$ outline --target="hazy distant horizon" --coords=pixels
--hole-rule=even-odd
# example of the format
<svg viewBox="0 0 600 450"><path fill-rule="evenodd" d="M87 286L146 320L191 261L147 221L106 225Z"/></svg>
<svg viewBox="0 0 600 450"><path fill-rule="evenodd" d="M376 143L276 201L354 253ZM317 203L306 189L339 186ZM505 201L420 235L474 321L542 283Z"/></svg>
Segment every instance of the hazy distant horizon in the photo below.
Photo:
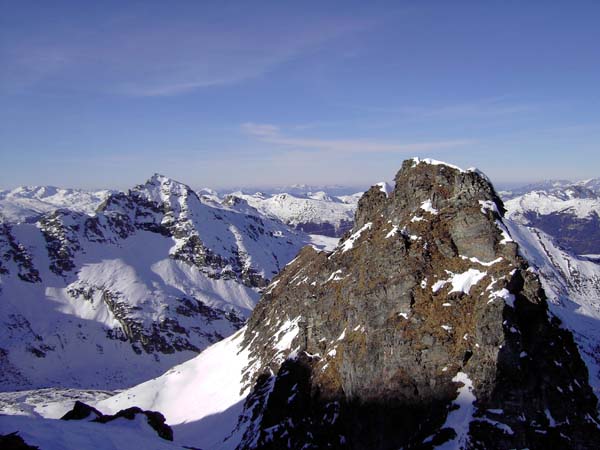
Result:
<svg viewBox="0 0 600 450"><path fill-rule="evenodd" d="M171 177L166 174L161 174L181 183L186 184L196 191L200 191L203 189L212 189L221 195L239 191L249 194L260 192L268 194L291 191L295 188L297 189L305 185L306 189L315 192L319 190L329 191L336 191L343 192L334 195L348 195L365 191L370 187L381 181L385 181L389 183L393 183L393 177L386 180L382 178L373 181L369 183L343 184L303 184L299 183L270 185L223 185L219 186L197 185L175 177ZM11 191L20 187L49 186L58 188L73 189L88 191L108 190L125 191L145 182L153 175L151 174L143 180L133 180L130 184L119 186L97 186L85 187L73 185L47 184L29 184L9 186L0 185L0 191ZM587 180L588 178L583 179L541 179L522 182L495 182L492 178L491 181L497 191L514 189L549 181L568 181L574 183Z"/></svg>

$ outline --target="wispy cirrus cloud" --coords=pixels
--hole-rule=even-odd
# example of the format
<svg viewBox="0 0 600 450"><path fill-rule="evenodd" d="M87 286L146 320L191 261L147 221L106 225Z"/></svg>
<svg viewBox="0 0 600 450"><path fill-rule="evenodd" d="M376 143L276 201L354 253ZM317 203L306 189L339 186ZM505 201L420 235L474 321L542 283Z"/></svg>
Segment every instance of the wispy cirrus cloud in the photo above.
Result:
<svg viewBox="0 0 600 450"><path fill-rule="evenodd" d="M344 17L320 17L314 20L301 20L285 15L274 20L252 10L226 14L216 20L198 4L198 11L188 17L182 14L174 22L155 14L136 14L116 20L105 20L100 24L75 23L58 30L48 25L48 30L36 34L14 31L3 38L9 45L0 46L0 63L4 67L0 77L0 85L5 90L33 87L47 82L57 86L135 96L171 96L206 87L233 84L262 76L290 61L316 50L335 39L371 27L371 21Z"/></svg>
<svg viewBox="0 0 600 450"><path fill-rule="evenodd" d="M460 139L414 142L395 142L367 139L330 139L295 137L284 134L278 126L271 124L263 124L248 122L241 125L242 132L263 142L297 150L317 151L339 153L412 153L429 152L465 146L477 142L471 139Z"/></svg>

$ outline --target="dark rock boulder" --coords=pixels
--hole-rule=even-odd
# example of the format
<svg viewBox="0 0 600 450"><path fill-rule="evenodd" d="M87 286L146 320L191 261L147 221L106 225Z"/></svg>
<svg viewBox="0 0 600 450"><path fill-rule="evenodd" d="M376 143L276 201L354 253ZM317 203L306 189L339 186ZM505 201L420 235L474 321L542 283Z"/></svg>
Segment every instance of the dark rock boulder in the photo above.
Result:
<svg viewBox="0 0 600 450"><path fill-rule="evenodd" d="M145 411L138 407L133 407L122 410L113 415L104 415L96 409L80 401L76 401L73 409L64 415L60 420L82 420L87 419L93 422L106 423L122 418L129 420L135 420L137 415L145 416L148 425L163 439L173 441L173 431L165 422L165 418L161 413L153 411Z"/></svg>
<svg viewBox="0 0 600 450"><path fill-rule="evenodd" d="M83 419L93 420L103 416L101 412L94 408L80 401L76 401L72 409L65 414L60 420L85 420Z"/></svg>

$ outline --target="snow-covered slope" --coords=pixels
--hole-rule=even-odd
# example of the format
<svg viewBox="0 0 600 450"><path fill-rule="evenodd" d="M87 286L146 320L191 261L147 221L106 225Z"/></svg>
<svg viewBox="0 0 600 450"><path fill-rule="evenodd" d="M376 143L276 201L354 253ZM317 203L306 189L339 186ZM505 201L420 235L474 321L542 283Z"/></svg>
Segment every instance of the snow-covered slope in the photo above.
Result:
<svg viewBox="0 0 600 450"><path fill-rule="evenodd" d="M352 227L355 212L361 193L337 197L322 191L308 193L304 196L297 196L287 193L281 193L270 196L259 192L251 195L238 192L232 194L227 198L236 197L245 200L249 206L254 208L266 216L278 219L291 226L309 233L338 237Z"/></svg>
<svg viewBox="0 0 600 450"><path fill-rule="evenodd" d="M68 189L49 186L24 186L8 191L0 191L0 217L9 222L18 222L33 221L42 214L61 209L67 209L88 214L92 214L95 210L113 191L108 190L88 191L77 189Z"/></svg>
<svg viewBox="0 0 600 450"><path fill-rule="evenodd" d="M159 411L165 416L167 422L173 429L175 442L185 445L211 450L234 450L247 430L240 422L240 415L244 413L244 402L253 385L252 380L260 365L258 360L250 355L246 326L234 335L210 347L195 358L171 369L161 376L98 402L94 406L106 414L113 414L122 409L136 405L143 409ZM286 321L271 338L269 344L277 349L281 358L290 352L292 342L299 330L297 321Z"/></svg>
<svg viewBox="0 0 600 450"><path fill-rule="evenodd" d="M245 386L243 381L245 373L249 377L253 370L250 364L248 350L243 347L245 327L234 335L210 347L194 359L173 368L161 376L105 400L98 402L95 406L104 413L112 413L135 404L143 409L160 411L174 431L175 441L197 447L209 449L233 449L239 440L232 439L230 444L224 444L223 440L233 432L243 408L243 400L248 394L250 386Z"/></svg>
<svg viewBox="0 0 600 450"><path fill-rule="evenodd" d="M596 395L600 394L600 286L600 258L592 258L600 253L600 178L575 182L560 180L546 181L504 193L506 213L505 222L509 228L512 236L519 244L521 253L538 270L548 297L551 311L572 331L590 373L590 385L594 388Z"/></svg>
<svg viewBox="0 0 600 450"><path fill-rule="evenodd" d="M506 201L507 217L521 224L538 228L555 238L560 245L575 254L600 254L600 195L580 183L567 185L554 185L546 190L534 190ZM587 181L588 185L592 186L591 181Z"/></svg>
<svg viewBox="0 0 600 450"><path fill-rule="evenodd" d="M224 205L202 201L189 187L156 174L148 182L125 193L113 193L99 206L94 216L66 210L59 210L43 215L36 223L0 224L0 366L3 375L0 385L3 389L53 386L110 389L130 386L157 375L239 329L257 301L260 290L311 238L291 230L280 222L237 211Z"/></svg>
<svg viewBox="0 0 600 450"><path fill-rule="evenodd" d="M538 272L549 301L550 311L562 320L565 327L572 331L581 354L588 368L590 384L595 392L596 396L600 396L600 264L574 255L560 248L551 237L538 229L522 225L510 220L504 220L512 236L518 242L520 252Z"/></svg>
<svg viewBox="0 0 600 450"><path fill-rule="evenodd" d="M155 431L142 419L138 418L134 420L118 419L108 423L97 423L84 420L74 420L66 421L54 419L37 419L21 416L0 416L0 436L7 435L15 432L27 445L34 446L24 448L37 448L44 450L127 450L135 449L162 450L182 450L181 446L159 437ZM7 444L6 449L23 448Z"/></svg>

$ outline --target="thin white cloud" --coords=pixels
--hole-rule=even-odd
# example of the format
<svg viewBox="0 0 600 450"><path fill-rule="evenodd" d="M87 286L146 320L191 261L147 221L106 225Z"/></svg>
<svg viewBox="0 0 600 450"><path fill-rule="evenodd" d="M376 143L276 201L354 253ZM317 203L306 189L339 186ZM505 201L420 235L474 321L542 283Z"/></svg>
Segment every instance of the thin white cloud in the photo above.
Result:
<svg viewBox="0 0 600 450"><path fill-rule="evenodd" d="M198 17L182 19L175 23L153 17L141 21L131 20L115 21L105 24L101 32L80 24L67 34L48 32L42 40L30 35L13 36L9 50L0 47L0 61L4 67L0 77L0 84L4 89L30 87L49 81L79 88L137 96L170 96L212 86L233 84L262 76L283 64L317 49L341 36L368 28L372 24L366 20L325 18L312 21L300 21L284 16L277 22L262 17L254 18L254 23L245 23L239 18L229 18L218 24Z"/></svg>
<svg viewBox="0 0 600 450"><path fill-rule="evenodd" d="M278 126L270 124L260 124L248 122L241 125L242 130L247 134L256 138L263 142L296 149L344 153L413 153L428 152L464 146L472 144L476 141L469 139L446 140L403 143L364 139L355 139L349 140L291 137L282 133Z"/></svg>

